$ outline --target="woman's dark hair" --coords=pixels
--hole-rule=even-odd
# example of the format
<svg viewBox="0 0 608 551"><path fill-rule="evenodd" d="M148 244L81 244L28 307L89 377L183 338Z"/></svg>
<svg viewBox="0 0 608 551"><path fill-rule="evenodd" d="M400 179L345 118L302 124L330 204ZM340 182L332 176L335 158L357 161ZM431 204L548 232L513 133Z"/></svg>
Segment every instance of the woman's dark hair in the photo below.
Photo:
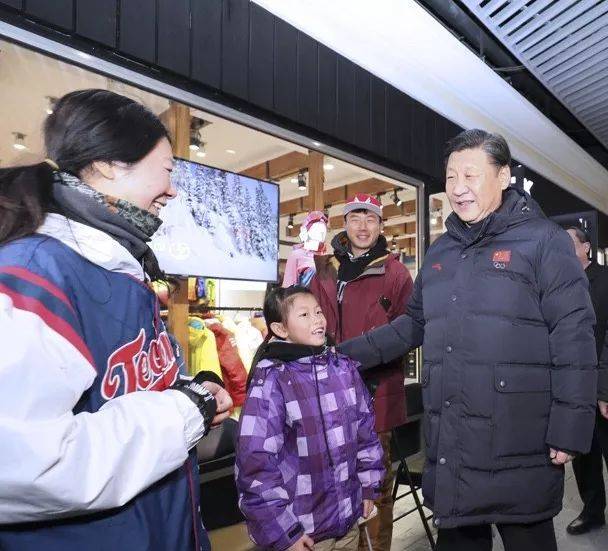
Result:
<svg viewBox="0 0 608 551"><path fill-rule="evenodd" d="M263 312L268 331L267 340L274 336L271 329L271 324L276 322L281 323L285 323L288 314L296 295L301 294L305 294L312 295L313 293L307 288L297 285L284 288L275 288L266 296L263 308Z"/></svg>
<svg viewBox="0 0 608 551"><path fill-rule="evenodd" d="M118 162L133 164L144 158L162 138L169 138L168 132L156 115L138 102L110 91L98 89L90 89L68 93L56 102L53 113L44 122L44 138L47 155L61 170L78 176L95 161ZM39 164L5 169L0 169L0 244L35 232L43 221L52 201L53 168L50 163L44 162Z"/></svg>
<svg viewBox="0 0 608 551"><path fill-rule="evenodd" d="M488 132L478 129L470 129L462 132L447 142L444 154L444 165L447 166L448 158L452 153L471 149L482 149L488 156L491 163L499 169L505 166L510 166L511 162L511 155L509 147L505 139L502 135Z"/></svg>

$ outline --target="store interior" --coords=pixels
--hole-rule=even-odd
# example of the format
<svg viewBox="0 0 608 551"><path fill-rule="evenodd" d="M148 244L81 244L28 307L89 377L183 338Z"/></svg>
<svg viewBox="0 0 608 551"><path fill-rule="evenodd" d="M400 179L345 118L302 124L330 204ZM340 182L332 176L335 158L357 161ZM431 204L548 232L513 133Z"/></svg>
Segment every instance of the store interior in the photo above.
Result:
<svg viewBox="0 0 608 551"><path fill-rule="evenodd" d="M108 89L140 101L171 126L172 112L180 113L179 129L174 125L170 132L183 134L172 139L176 156L223 170L279 184L279 284L288 257L294 245L298 245L300 226L307 213L314 209L323 210L329 219L326 252L331 253L331 240L343 227L342 208L347 199L357 193L368 193L376 196L383 204L385 223L383 231L391 251L399 255L415 278L417 267L417 190L414 186L323 153L324 145L313 141L310 149L201 110L177 104L163 97L3 40L0 44L0 68L3 85L0 89L0 106L4 137L0 142L0 167L41 161L44 157L41 129L44 118L52 111L55 100L70 91L88 88ZM217 280L212 282L212 296L205 292L203 281L197 286L193 276L186 286L184 274L180 274L182 292L172 294L166 305L170 328L184 349L188 350L188 316L194 310L219 309L224 315L240 321L250 316L259 316L267 286L275 281ZM444 218L442 198L432 198L430 208L432 235L441 233ZM210 274L193 273L188 275L204 278Z"/></svg>

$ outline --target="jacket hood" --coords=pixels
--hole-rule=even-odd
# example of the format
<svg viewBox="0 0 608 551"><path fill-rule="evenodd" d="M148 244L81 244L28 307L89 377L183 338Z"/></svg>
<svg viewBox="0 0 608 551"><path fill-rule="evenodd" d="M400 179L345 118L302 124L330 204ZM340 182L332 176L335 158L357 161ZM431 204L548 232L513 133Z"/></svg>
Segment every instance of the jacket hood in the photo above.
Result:
<svg viewBox="0 0 608 551"><path fill-rule="evenodd" d="M508 187L503 193L502 202L499 208L484 219L477 232L471 232L469 227L453 211L448 217L446 221L447 232L457 239L469 245L483 238L498 235L509 229L533 218L546 218L545 214L537 203L523 190L513 187Z"/></svg>
<svg viewBox="0 0 608 551"><path fill-rule="evenodd" d="M310 363L311 357L322 355L327 349L327 345L317 346L304 345L292 343L276 339L273 339L262 344L256 353L256 363L263 360L278 360L286 362L291 361L303 361L303 363Z"/></svg>

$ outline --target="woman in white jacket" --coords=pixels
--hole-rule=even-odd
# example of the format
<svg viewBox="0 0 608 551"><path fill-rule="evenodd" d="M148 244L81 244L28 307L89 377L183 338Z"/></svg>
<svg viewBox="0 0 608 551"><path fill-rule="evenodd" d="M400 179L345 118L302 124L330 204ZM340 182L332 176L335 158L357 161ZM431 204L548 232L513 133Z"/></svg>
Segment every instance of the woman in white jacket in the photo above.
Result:
<svg viewBox="0 0 608 551"><path fill-rule="evenodd" d="M0 545L2 551L128 549L132 550L209 549L199 514L195 462L190 451L211 426L224 420L231 404L227 393L215 383L180 384L174 353L158 313L158 302L146 283L161 274L147 241L161 223L157 212L176 194L170 182L173 159L167 132L156 116L135 101L102 89L73 92L61 98L43 126L48 159L42 164L0 170L0 330L3 352L0 356Z"/></svg>

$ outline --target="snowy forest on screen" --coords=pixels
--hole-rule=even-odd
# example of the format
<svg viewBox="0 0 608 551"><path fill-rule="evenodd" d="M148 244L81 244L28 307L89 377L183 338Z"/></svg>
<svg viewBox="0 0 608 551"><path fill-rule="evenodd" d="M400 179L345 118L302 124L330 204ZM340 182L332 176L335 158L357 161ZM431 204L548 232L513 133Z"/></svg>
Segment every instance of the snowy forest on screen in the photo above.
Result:
<svg viewBox="0 0 608 551"><path fill-rule="evenodd" d="M246 177L178 159L172 174L172 180L178 194L160 213L164 223L153 238L151 245L158 257L161 266L167 273L243 279L275 280L277 276L278 238L278 186Z"/></svg>

